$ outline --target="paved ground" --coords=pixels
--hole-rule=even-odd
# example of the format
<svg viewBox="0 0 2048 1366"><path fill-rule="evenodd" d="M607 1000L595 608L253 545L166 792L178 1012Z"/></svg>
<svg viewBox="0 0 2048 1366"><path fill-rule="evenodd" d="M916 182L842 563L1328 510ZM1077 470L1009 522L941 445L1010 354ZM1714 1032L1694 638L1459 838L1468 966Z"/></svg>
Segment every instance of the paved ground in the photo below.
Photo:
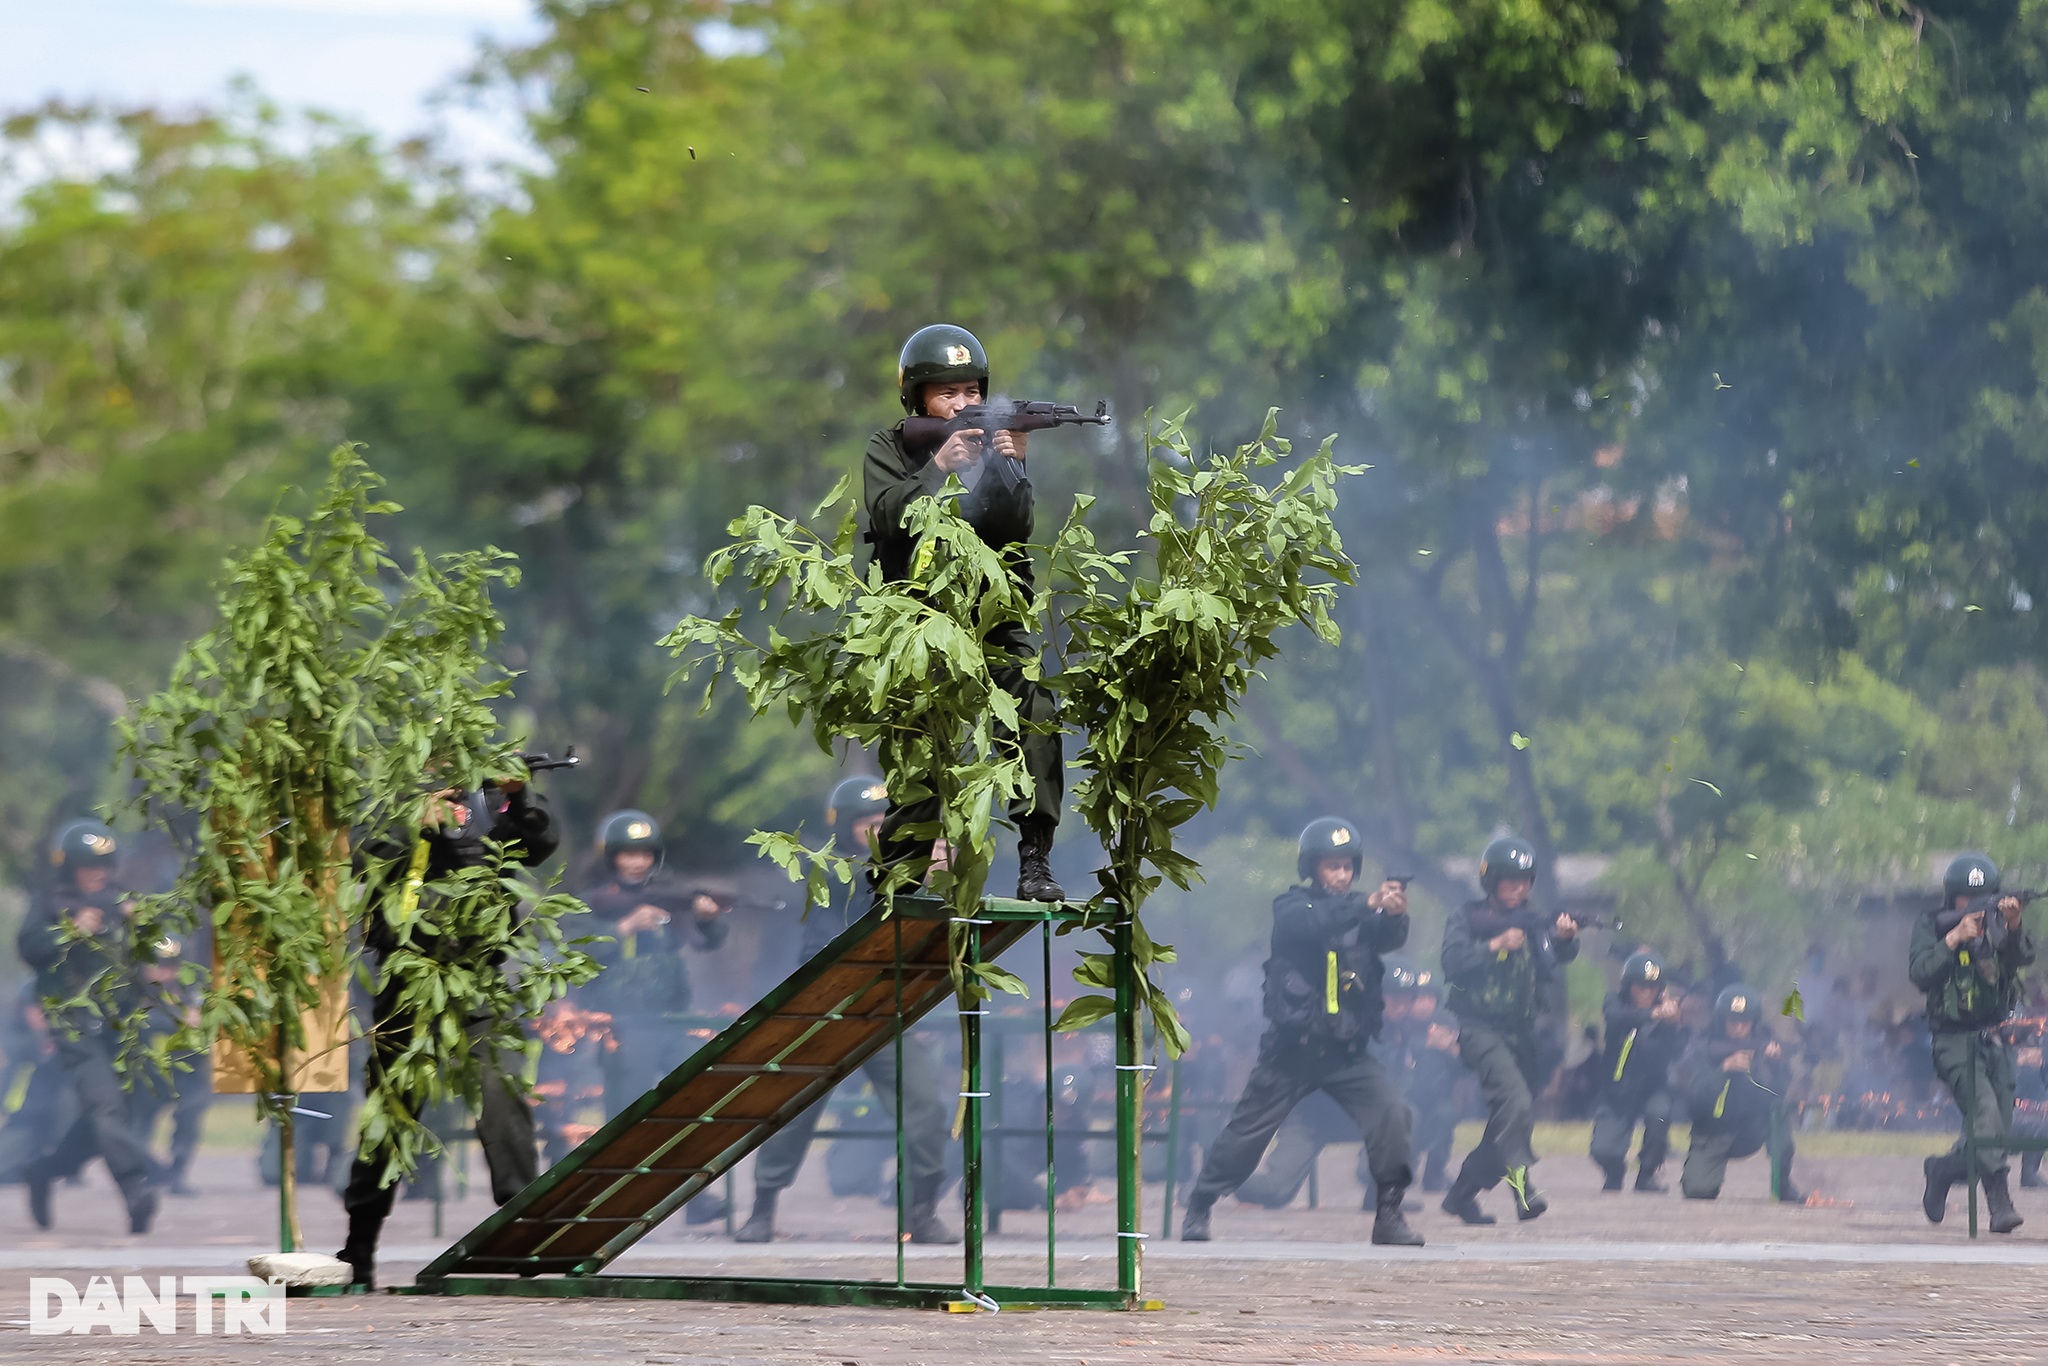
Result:
<svg viewBox="0 0 2048 1366"><path fill-rule="evenodd" d="M1946 1224L1931 1228L1917 1210L1917 1160L1900 1154L1803 1160L1801 1175L1850 1206L1792 1209L1768 1203L1760 1164L1742 1163L1721 1202L1597 1193L1592 1167L1554 1139L1539 1173L1555 1207L1533 1224L1468 1230L1430 1208L1413 1217L1432 1242L1419 1253L1371 1248L1344 1149L1325 1155L1322 1208L1267 1212L1224 1204L1208 1246L1159 1241L1159 1187L1148 1189L1146 1288L1169 1308L1145 1315L1066 1313L952 1315L890 1310L824 1310L654 1302L378 1298L291 1303L289 1338L30 1338L23 1323L29 1275L226 1273L273 1236L274 1202L248 1185L246 1155L207 1153L199 1175L203 1199L171 1202L153 1238L127 1239L103 1176L60 1194L60 1227L48 1235L25 1230L14 1190L0 1198L0 1360L162 1362L821 1363L1132 1363L1161 1360L1264 1362L1690 1362L1752 1361L2048 1363L2048 1191L2022 1192L2029 1225L2012 1238L1967 1240L1958 1203ZM872 1201L831 1198L815 1161L784 1206L795 1238L763 1248L738 1248L713 1231L666 1227L618 1265L618 1270L884 1277L892 1272L891 1217ZM1062 1219L1061 1283L1108 1284L1113 1278L1109 1211L1099 1205ZM992 1248L991 1280L1029 1281L1043 1272L1043 1218L1012 1215ZM386 1280L401 1282L447 1240L432 1237L430 1206L402 1204L387 1241ZM342 1231L337 1202L316 1191L304 1206L309 1242L331 1249ZM908 1258L913 1280L957 1279L957 1251L918 1248ZM488 1206L475 1196L445 1211L446 1235L465 1230Z"/></svg>

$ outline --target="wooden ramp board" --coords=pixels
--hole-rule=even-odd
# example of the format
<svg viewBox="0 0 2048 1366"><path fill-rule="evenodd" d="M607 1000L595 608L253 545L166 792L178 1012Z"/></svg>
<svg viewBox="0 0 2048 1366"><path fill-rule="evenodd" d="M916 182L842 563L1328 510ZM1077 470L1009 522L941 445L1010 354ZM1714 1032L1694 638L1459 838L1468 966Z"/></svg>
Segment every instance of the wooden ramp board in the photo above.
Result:
<svg viewBox="0 0 2048 1366"><path fill-rule="evenodd" d="M621 1113L420 1272L418 1286L429 1291L450 1276L571 1274L584 1277L598 1271L830 1091L912 1024L951 995L948 909L935 899L898 897L894 914L874 909ZM1003 917L981 923L983 960L992 960L1034 926L1033 919Z"/></svg>

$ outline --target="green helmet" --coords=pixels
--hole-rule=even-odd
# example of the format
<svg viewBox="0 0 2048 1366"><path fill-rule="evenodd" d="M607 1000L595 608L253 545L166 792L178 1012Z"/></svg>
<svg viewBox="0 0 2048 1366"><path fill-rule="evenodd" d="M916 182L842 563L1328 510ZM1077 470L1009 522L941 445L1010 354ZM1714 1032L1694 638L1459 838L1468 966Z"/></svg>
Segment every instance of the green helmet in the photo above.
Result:
<svg viewBox="0 0 2048 1366"><path fill-rule="evenodd" d="M951 324L933 324L917 330L906 342L900 352L898 378L900 398L906 413L918 414L922 388L926 384L978 380L985 397L989 389L989 366L984 347L970 331Z"/></svg>
<svg viewBox="0 0 2048 1366"><path fill-rule="evenodd" d="M53 835L49 848L49 861L52 867L69 872L82 867L110 866L119 851L112 828L97 819L78 819L66 823Z"/></svg>
<svg viewBox="0 0 2048 1366"><path fill-rule="evenodd" d="M1951 862L1943 877L1943 889L1946 902L1952 905L1958 896L1996 895L2001 889L2001 875L1998 866L1985 854L1972 852L1960 855Z"/></svg>
<svg viewBox="0 0 2048 1366"><path fill-rule="evenodd" d="M1533 847L1519 837L1503 836L1489 843L1482 854L1479 866L1479 878L1483 890L1490 895L1503 879L1521 877L1534 879L1538 862Z"/></svg>
<svg viewBox="0 0 2048 1366"><path fill-rule="evenodd" d="M1642 985L1662 986L1666 971L1659 957L1653 953L1645 951L1633 954L1626 961L1622 971L1621 982L1624 989Z"/></svg>
<svg viewBox="0 0 2048 1366"><path fill-rule="evenodd" d="M609 860L618 853L630 850L645 850L660 854L663 849L661 830L657 820L647 813L636 809L623 809L609 814L602 822L600 828L600 843L604 857Z"/></svg>
<svg viewBox="0 0 2048 1366"><path fill-rule="evenodd" d="M1762 1003L1756 992L1746 985L1738 983L1724 988L1715 1001L1715 1021L1722 1024L1738 1020L1747 1020L1753 1024L1762 1018Z"/></svg>
<svg viewBox="0 0 2048 1366"><path fill-rule="evenodd" d="M1326 817L1312 821L1299 835L1297 866L1298 875L1305 881L1314 879L1318 865L1326 855L1347 855L1351 862L1355 879L1363 868L1359 833L1353 825L1339 818Z"/></svg>
<svg viewBox="0 0 2048 1366"><path fill-rule="evenodd" d="M884 781L877 777L862 775L843 779L831 792L825 812L825 821L832 834L845 842L850 842L854 825L863 818L886 813L889 808L889 799Z"/></svg>

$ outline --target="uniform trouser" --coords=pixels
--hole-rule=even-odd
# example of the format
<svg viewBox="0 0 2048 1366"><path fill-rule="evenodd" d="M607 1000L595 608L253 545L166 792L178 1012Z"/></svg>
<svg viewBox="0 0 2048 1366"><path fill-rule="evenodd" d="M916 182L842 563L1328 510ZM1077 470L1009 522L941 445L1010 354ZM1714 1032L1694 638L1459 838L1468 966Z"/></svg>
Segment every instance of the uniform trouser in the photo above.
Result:
<svg viewBox="0 0 2048 1366"><path fill-rule="evenodd" d="M1636 1124L1640 1121L1643 1131L1638 1160L1640 1173L1656 1173L1668 1156L1670 1127L1674 1103L1670 1093L1661 1087L1643 1096L1618 1097L1602 1096L1595 1106L1590 1151L1592 1159L1606 1168L1625 1168Z"/></svg>
<svg viewBox="0 0 2048 1366"><path fill-rule="evenodd" d="M600 1055L604 1089L604 1112L608 1120L659 1084L671 1071L694 1052L699 1041L689 1036L687 1024L656 1014L614 1014L612 1028L617 1047Z"/></svg>
<svg viewBox="0 0 2048 1366"><path fill-rule="evenodd" d="M1410 1112L1396 1085L1378 1060L1366 1052L1333 1054L1292 1053L1268 1035L1231 1117L1206 1154L1202 1169L1188 1198L1190 1208L1204 1208L1239 1187L1254 1171L1272 1138L1295 1106L1315 1090L1325 1091L1360 1129L1371 1178L1383 1189L1404 1188L1411 1183Z"/></svg>
<svg viewBox="0 0 2048 1366"><path fill-rule="evenodd" d="M1533 1028L1512 1037L1489 1024L1460 1022L1459 1054L1466 1067L1475 1074L1488 1114L1482 1139L1465 1160L1459 1178L1461 1184L1476 1190L1493 1188L1510 1169L1527 1167L1536 1161L1532 1146L1534 1094L1542 1085Z"/></svg>
<svg viewBox="0 0 2048 1366"><path fill-rule="evenodd" d="M184 1063L190 1070L175 1070L165 1077L152 1077L131 1094L131 1108L135 1129L146 1145L152 1137L157 1118L167 1104L173 1109L169 1172L175 1180L182 1180L199 1146L212 1097L212 1059L209 1050L181 1055L176 1061Z"/></svg>
<svg viewBox="0 0 2048 1366"><path fill-rule="evenodd" d="M1788 1125L1772 1123L1775 1100L1759 1090L1757 1102L1732 1108L1725 1120L1719 1122L1695 1120L1681 1178L1682 1195L1691 1199L1714 1199L1722 1191L1728 1161L1750 1156L1774 1142L1778 1145L1772 1154L1782 1174L1789 1176L1796 1151ZM1754 1085L1745 1079L1736 1085Z"/></svg>
<svg viewBox="0 0 2048 1366"><path fill-rule="evenodd" d="M58 1057L79 1103L79 1116L53 1152L28 1166L29 1175L46 1180L75 1171L80 1164L66 1153L98 1153L130 1205L150 1190L154 1166L144 1141L133 1126L129 1098L113 1065L118 1044L113 1035L102 1032L67 1038L59 1032L55 1042Z"/></svg>
<svg viewBox="0 0 2048 1366"><path fill-rule="evenodd" d="M1312 1094L1288 1116L1276 1133L1259 1167L1237 1189L1238 1200L1275 1209L1289 1206L1306 1183L1324 1147L1347 1141L1349 1134L1334 1133L1322 1114L1311 1115L1308 1108L1317 1104ZM1356 1173L1362 1186L1371 1183L1369 1154L1361 1144ZM1331 1107L1328 1115L1348 1129L1348 1117Z"/></svg>
<svg viewBox="0 0 2048 1366"><path fill-rule="evenodd" d="M78 1112L77 1102L62 1065L52 1057L37 1061L22 1092L21 1102L0 1129L0 1185L22 1182L28 1170L54 1148L71 1126Z"/></svg>
<svg viewBox="0 0 2048 1366"><path fill-rule="evenodd" d="M1417 1104L1411 1101L1413 1113L1413 1149L1422 1166L1425 1185L1441 1180L1447 1167L1458 1120L1456 1105L1441 1098L1432 1098L1425 1103Z"/></svg>
<svg viewBox="0 0 2048 1366"><path fill-rule="evenodd" d="M490 1173L494 1202L503 1205L538 1177L533 1115L521 1087L522 1058L513 1049L486 1050L476 1133ZM349 1216L348 1251L351 1260L373 1256L381 1226L393 1207L397 1180L386 1184L382 1154L372 1157L356 1156L342 1200ZM373 1040L367 1073L367 1089L372 1094L380 1084L385 1048L396 1049L397 1043L385 1044L381 1035ZM389 1021L392 1015L380 999L376 1018ZM393 1037L406 1032L393 1021Z"/></svg>
<svg viewBox="0 0 2048 1366"><path fill-rule="evenodd" d="M1031 726L1021 738L1022 754L1031 785L1029 794L1010 800L1007 815L1020 824L1029 817L1057 824L1064 800L1064 764L1060 734L1052 727L1059 717L1055 696L1040 682L1027 678L1021 665L993 669L992 682L1017 701L1020 717ZM884 864L925 856L930 841L908 839L901 833L907 827L939 821L939 803L935 797L890 807L879 835L878 848ZM1035 658L1039 652L1036 643L1015 623L1003 623L989 634L989 641L1024 659ZM995 732L1000 741L1012 738L1007 728L998 726Z"/></svg>
<svg viewBox="0 0 2048 1366"><path fill-rule="evenodd" d="M917 1039L904 1038L902 1050L903 1127L910 1198L914 1202L934 1203L944 1184L948 1122L945 1108L940 1099L937 1063L929 1049ZM825 1112L829 1097L822 1097L764 1142L755 1157L755 1185L758 1193L776 1194L793 1184ZM886 1111L895 1115L897 1070L894 1045L886 1045L862 1067Z"/></svg>
<svg viewBox="0 0 2048 1366"><path fill-rule="evenodd" d="M1931 1044L1935 1071L1952 1095L1959 1110L1968 1114L1976 1145L1978 1174L1989 1175L2007 1170L2007 1151L2002 1142L2011 1132L2017 1085L2014 1051L2009 1044L1973 1033L1935 1033ZM1951 1152L1960 1162L1964 1150L1960 1138ZM1974 1109L1970 1110L1972 1076L1974 1072Z"/></svg>

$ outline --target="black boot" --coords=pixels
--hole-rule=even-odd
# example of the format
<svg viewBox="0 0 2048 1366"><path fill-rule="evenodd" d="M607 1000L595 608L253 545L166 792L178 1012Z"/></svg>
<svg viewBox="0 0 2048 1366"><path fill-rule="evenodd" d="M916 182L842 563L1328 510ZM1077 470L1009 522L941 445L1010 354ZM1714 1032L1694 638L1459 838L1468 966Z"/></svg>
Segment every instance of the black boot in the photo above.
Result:
<svg viewBox="0 0 2048 1366"><path fill-rule="evenodd" d="M1207 1242L1211 1240L1210 1225L1212 1204L1190 1202L1185 1212L1180 1234L1181 1241Z"/></svg>
<svg viewBox="0 0 2048 1366"><path fill-rule="evenodd" d="M1462 1170L1446 1194L1441 1206L1444 1211L1458 1218L1467 1225L1480 1226L1494 1225L1497 1221L1493 1216L1484 1213L1475 1201L1480 1187L1470 1180L1466 1172Z"/></svg>
<svg viewBox="0 0 2048 1366"><path fill-rule="evenodd" d="M1425 1245L1423 1237L1412 1230L1405 1220L1402 1203L1406 1187L1388 1184L1379 1187L1375 1221L1370 1235L1372 1244L1417 1247Z"/></svg>
<svg viewBox="0 0 2048 1366"><path fill-rule="evenodd" d="M1601 1159L1595 1158L1603 1173L1603 1192L1619 1192L1623 1189L1626 1170L1625 1162L1609 1159Z"/></svg>
<svg viewBox="0 0 2048 1366"><path fill-rule="evenodd" d="M2042 1178L2040 1172L2044 1154L2040 1152L2029 1152L2021 1155L2020 1185L2024 1188L2038 1188L2048 1184Z"/></svg>
<svg viewBox="0 0 2048 1366"><path fill-rule="evenodd" d="M766 1244L774 1239L774 1223L779 1192L757 1188L753 1208L749 1218L733 1235L736 1242L750 1244Z"/></svg>
<svg viewBox="0 0 2048 1366"><path fill-rule="evenodd" d="M1016 896L1020 900L1044 902L1060 902L1066 899L1065 893L1053 877L1049 864L1049 858L1055 826L1052 820L1041 817L1028 817L1021 823L1019 841L1020 874Z"/></svg>
<svg viewBox="0 0 2048 1366"><path fill-rule="evenodd" d="M1506 1179L1512 1191L1518 1220L1523 1221L1533 1220L1548 1210L1547 1202L1534 1187L1528 1167L1509 1168Z"/></svg>
<svg viewBox="0 0 2048 1366"><path fill-rule="evenodd" d="M929 1183L913 1193L913 1198L907 1211L906 1228L910 1242L917 1244L954 1244L960 1242L960 1235L938 1217L936 1212L940 1193L944 1184L943 1179Z"/></svg>
<svg viewBox="0 0 2048 1366"><path fill-rule="evenodd" d="M24 1176L32 1220L38 1229L48 1230L53 1227L54 1221L51 1197L52 1181L48 1175L32 1170Z"/></svg>
<svg viewBox="0 0 2048 1366"><path fill-rule="evenodd" d="M353 1271L351 1284L372 1292L376 1289L375 1268L376 1251L383 1222L382 1217L358 1211L350 1211L347 1239L335 1256L339 1260L348 1263Z"/></svg>
<svg viewBox="0 0 2048 1366"><path fill-rule="evenodd" d="M1434 1193L1443 1191L1447 1183L1447 1161L1445 1157L1433 1153L1426 1162L1421 1188L1426 1192Z"/></svg>
<svg viewBox="0 0 2048 1366"><path fill-rule="evenodd" d="M685 1204L684 1211L687 1226L699 1226L724 1220L728 1213L728 1202L721 1196L706 1193L694 1198Z"/></svg>
<svg viewBox="0 0 2048 1366"><path fill-rule="evenodd" d="M1796 1185L1793 1179L1790 1161L1779 1170L1778 1193L1777 1199L1780 1203L1805 1205L1807 1197L1803 1189Z"/></svg>
<svg viewBox="0 0 2048 1366"><path fill-rule="evenodd" d="M1658 1168L1639 1168L1637 1178L1634 1185L1634 1190L1639 1193L1667 1193L1668 1187L1659 1179Z"/></svg>
<svg viewBox="0 0 2048 1366"><path fill-rule="evenodd" d="M1938 1224L1942 1222L1945 1215L1946 1202L1951 1188L1961 1176L1960 1165L1954 1153L1927 1157L1923 1163L1925 1186L1923 1194L1923 1210L1929 1221Z"/></svg>
<svg viewBox="0 0 2048 1366"><path fill-rule="evenodd" d="M2025 1222L2016 1209L2009 1191L2007 1170L2001 1169L1985 1175L1982 1182L1987 1206L1989 1231L1998 1234L2009 1234Z"/></svg>

